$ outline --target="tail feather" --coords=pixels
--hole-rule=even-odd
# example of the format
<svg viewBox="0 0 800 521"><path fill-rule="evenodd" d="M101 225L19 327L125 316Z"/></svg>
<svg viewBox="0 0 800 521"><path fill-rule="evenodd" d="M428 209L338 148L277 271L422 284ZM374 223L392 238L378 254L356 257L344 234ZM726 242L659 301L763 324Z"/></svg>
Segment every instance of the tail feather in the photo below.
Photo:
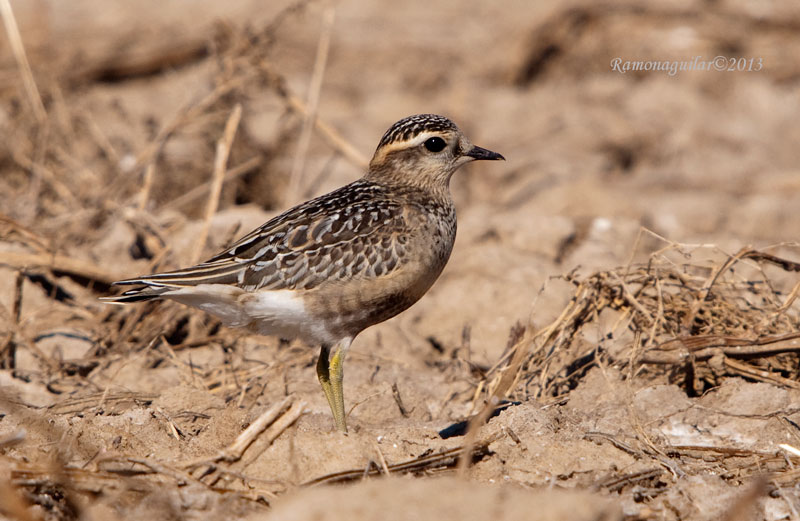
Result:
<svg viewBox="0 0 800 521"><path fill-rule="evenodd" d="M223 285L235 283L242 268L240 265L230 264L219 266L212 263L207 263L171 272L158 273L114 282L113 285L139 285L144 287L129 290L117 296L100 298L106 302L120 304L126 304L159 299L168 297L165 293L194 286L213 284L219 284Z"/></svg>
<svg viewBox="0 0 800 521"><path fill-rule="evenodd" d="M240 274L245 267L239 264L220 264L206 263L191 267L169 272L157 273L139 277L115 282L114 285L137 285L160 286L191 286L203 284L233 284L237 282Z"/></svg>
<svg viewBox="0 0 800 521"><path fill-rule="evenodd" d="M118 296L100 297L100 300L116 304L125 304L160 299L164 293L172 289L165 286L149 286L132 289L127 291ZM123 283L129 283L126 281L113 283L116 285ZM130 282L131 285L136 282ZM138 282L140 285L144 282Z"/></svg>
<svg viewBox="0 0 800 521"><path fill-rule="evenodd" d="M126 304L159 299L166 299L171 300L200 309L219 318L228 326L245 326L253 320L239 302L238 297L244 292L240 289L231 285L209 284L185 285L166 285L149 281L133 280L121 282L125 284L146 284L146 286L129 290L118 296L101 298L101 300L114 304Z"/></svg>

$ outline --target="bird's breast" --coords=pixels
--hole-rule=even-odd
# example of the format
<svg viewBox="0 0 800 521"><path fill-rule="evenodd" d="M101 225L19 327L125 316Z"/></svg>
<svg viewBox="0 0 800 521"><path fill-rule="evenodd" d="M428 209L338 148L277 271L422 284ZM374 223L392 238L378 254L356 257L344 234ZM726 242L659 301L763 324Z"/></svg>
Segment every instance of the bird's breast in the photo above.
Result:
<svg viewBox="0 0 800 521"><path fill-rule="evenodd" d="M397 267L389 273L378 277L360 277L345 281L332 281L319 286L307 295L308 310L319 317L344 336L354 336L367 327L386 320L409 308L427 292L442 272L450 256L456 235L455 211L440 211L420 215L412 222L405 240L406 253Z"/></svg>

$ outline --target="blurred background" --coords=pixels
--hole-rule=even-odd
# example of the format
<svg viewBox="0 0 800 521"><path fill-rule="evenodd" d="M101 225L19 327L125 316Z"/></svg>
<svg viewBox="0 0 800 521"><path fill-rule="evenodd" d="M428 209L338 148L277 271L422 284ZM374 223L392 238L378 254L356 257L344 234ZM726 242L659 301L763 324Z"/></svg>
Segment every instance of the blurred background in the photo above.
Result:
<svg viewBox="0 0 800 521"><path fill-rule="evenodd" d="M7 27L0 41L0 321L2 382L29 402L49 407L59 400L53 390L71 395L117 387L160 391L183 380L175 373L152 375L120 354L150 346L160 336L171 348L216 345L206 359L195 349L193 363L212 371L229 356L266 343L285 365L311 352L222 331L214 320L179 307L108 309L95 299L111 291L111 281L161 269L175 268L211 254L289 206L359 178L383 132L402 116L430 112L451 117L474 143L505 155L506 163L475 163L459 171L451 183L459 214L459 236L450 263L430 294L409 311L364 333L353 346L353 397L370 395L378 366L421 383L413 395L423 402L434 385L425 374L457 359L463 363L436 385L439 393L460 397L437 408L434 417L458 418L471 411L475 379L499 360L517 323L543 325L556 317L570 297L569 285L551 277L618 267L677 242L690 248L710 244L731 255L746 244L780 253L800 236L800 8L796 1L692 0L643 2L418 1L235 1L189 0L118 2L94 0L12 0L2 14ZM206 238L204 228L220 138L237 105L242 109L217 206ZM308 391L314 412L327 413L309 365L303 365L296 381L269 384L274 393ZM613 62L689 62L694 70L614 70ZM357 409L363 417L386 408L380 400ZM562 283L564 288L540 299L541 288Z"/></svg>

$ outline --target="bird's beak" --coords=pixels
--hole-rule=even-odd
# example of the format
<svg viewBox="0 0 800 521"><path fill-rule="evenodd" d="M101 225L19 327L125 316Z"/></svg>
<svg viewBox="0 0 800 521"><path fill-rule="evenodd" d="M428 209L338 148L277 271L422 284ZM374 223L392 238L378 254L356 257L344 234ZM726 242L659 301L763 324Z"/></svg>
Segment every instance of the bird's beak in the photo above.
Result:
<svg viewBox="0 0 800 521"><path fill-rule="evenodd" d="M476 146L474 146L468 153L464 154L476 160L506 160L501 154Z"/></svg>

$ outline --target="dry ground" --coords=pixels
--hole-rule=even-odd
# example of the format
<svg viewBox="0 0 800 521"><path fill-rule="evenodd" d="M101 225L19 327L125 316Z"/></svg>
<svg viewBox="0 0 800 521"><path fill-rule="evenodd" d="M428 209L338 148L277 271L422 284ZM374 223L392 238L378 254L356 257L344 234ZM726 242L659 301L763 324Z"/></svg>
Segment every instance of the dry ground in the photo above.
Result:
<svg viewBox="0 0 800 521"><path fill-rule="evenodd" d="M32 73L28 76L19 52L3 38L0 55L0 519L592 519L800 519L800 383L797 293L800 287L800 123L800 11L795 1L561 2L275 2L22 0L11 2ZM350 436L333 433L331 417L314 375L315 349L219 327L215 319L170 303L116 308L98 302L116 279L181 266L212 253L290 204L357 179L384 129L403 116L422 112L448 114L477 144L505 154L507 163L469 165L453 181L461 231L449 265L431 292L409 311L360 335L345 367ZM692 60L753 58L757 71L612 71L611 60ZM235 129L221 193L214 192L215 160L226 150L225 125Z"/></svg>

